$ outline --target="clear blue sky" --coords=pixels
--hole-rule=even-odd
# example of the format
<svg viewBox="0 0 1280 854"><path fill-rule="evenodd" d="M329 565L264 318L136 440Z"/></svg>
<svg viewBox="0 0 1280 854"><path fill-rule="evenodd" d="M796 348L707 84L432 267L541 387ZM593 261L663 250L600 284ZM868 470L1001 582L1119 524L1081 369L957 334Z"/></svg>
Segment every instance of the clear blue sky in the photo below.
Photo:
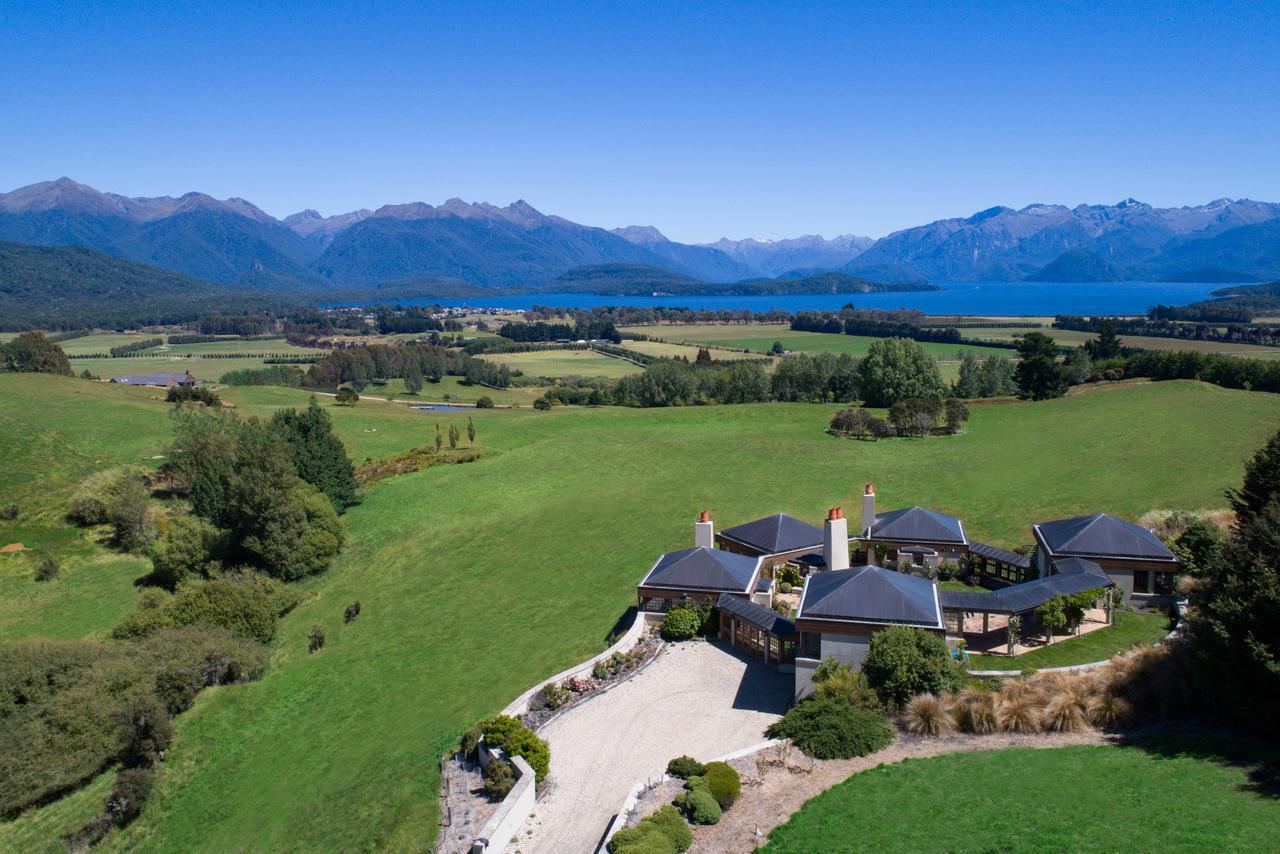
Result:
<svg viewBox="0 0 1280 854"><path fill-rule="evenodd" d="M1200 203L1222 196L1280 200L1280 3L1144 3L635 4L602 6L528 2L431 4L79 3L7 1L0 5L0 189L65 175L97 187L130 195L178 194L194 188L221 197L240 195L279 217L308 206L329 214L391 202L525 199L542 210L594 225L655 224L675 240L851 233L879 236L895 229L1000 204L1113 202L1129 195L1162 206Z"/></svg>

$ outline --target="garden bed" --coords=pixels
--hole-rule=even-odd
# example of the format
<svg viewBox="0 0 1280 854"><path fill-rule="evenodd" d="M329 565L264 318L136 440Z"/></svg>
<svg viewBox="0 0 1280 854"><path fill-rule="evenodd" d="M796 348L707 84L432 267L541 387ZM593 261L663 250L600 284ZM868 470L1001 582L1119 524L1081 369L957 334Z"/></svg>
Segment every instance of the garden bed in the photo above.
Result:
<svg viewBox="0 0 1280 854"><path fill-rule="evenodd" d="M660 652L664 643L655 631L645 634L627 653L617 652L596 664L590 676L574 676L557 683L548 683L529 700L529 711L522 716L525 725L536 732L557 717L631 677L648 665Z"/></svg>

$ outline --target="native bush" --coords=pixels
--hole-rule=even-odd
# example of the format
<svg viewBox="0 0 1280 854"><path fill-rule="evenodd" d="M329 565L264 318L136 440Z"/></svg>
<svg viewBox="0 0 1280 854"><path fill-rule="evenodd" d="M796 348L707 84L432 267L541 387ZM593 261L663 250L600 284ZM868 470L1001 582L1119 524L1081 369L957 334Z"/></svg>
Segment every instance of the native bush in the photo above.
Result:
<svg viewBox="0 0 1280 854"><path fill-rule="evenodd" d="M112 821L118 827L124 827L138 817L154 786L154 770L149 767L124 768L118 775L113 788L106 801L106 810Z"/></svg>
<svg viewBox="0 0 1280 854"><path fill-rule="evenodd" d="M670 839L658 827L642 822L635 826L621 830L610 839L608 850L612 854L675 854L676 850Z"/></svg>
<svg viewBox="0 0 1280 854"><path fill-rule="evenodd" d="M706 766L689 756L684 755L670 760L666 769L666 774L686 780L693 776L700 776L706 773Z"/></svg>
<svg viewBox="0 0 1280 854"><path fill-rule="evenodd" d="M494 801L502 801L514 786L516 781L514 773L506 761L495 759L486 767L483 776L483 783L484 789L489 798Z"/></svg>
<svg viewBox="0 0 1280 854"><path fill-rule="evenodd" d="M56 560L50 557L46 557L40 563L35 573L35 580L38 582L44 582L51 581L57 578L60 572L60 567Z"/></svg>
<svg viewBox="0 0 1280 854"><path fill-rule="evenodd" d="M662 832L672 843L677 852L683 852L691 846L693 841L693 835L685 819L673 805L665 805L640 823L650 822Z"/></svg>
<svg viewBox="0 0 1280 854"><path fill-rule="evenodd" d="M944 734L952 730L955 724L950 712L942 700L935 695L926 693L918 695L907 702L903 709L901 717L904 728L910 732L922 735L936 736Z"/></svg>
<svg viewBox="0 0 1280 854"><path fill-rule="evenodd" d="M545 708L553 710L559 709L570 700L570 692L562 686L553 682L549 682L540 689L540 694Z"/></svg>
<svg viewBox="0 0 1280 854"><path fill-rule="evenodd" d="M344 610L344 623L350 623L357 619L361 612L361 604L357 601L348 605Z"/></svg>
<svg viewBox="0 0 1280 854"><path fill-rule="evenodd" d="M722 810L714 797L705 790L693 789L682 793L675 798L672 803L690 822L701 825L709 825L718 823L722 816Z"/></svg>
<svg viewBox="0 0 1280 854"><path fill-rule="evenodd" d="M502 750L511 756L520 755L534 769L537 781L543 780L549 771L550 755L549 746L518 719L504 715L497 715L482 721L480 725L480 732L489 748Z"/></svg>
<svg viewBox="0 0 1280 854"><path fill-rule="evenodd" d="M322 626L317 624L312 626L308 640L308 649L309 653L314 653L322 649L326 643L326 636Z"/></svg>
<svg viewBox="0 0 1280 854"><path fill-rule="evenodd" d="M953 715L960 730L973 734L985 734L993 732L998 728L995 697L992 692L975 687L970 687L961 692L956 698L953 707Z"/></svg>
<svg viewBox="0 0 1280 854"><path fill-rule="evenodd" d="M166 530L151 546L151 558L156 577L166 588L173 590L182 581L190 576L211 575L218 567L225 533L206 520L193 515L183 515L171 520Z"/></svg>
<svg viewBox="0 0 1280 854"><path fill-rule="evenodd" d="M478 409L485 409L494 408L494 403L491 397L486 395L478 398L475 403L475 407Z"/></svg>
<svg viewBox="0 0 1280 854"><path fill-rule="evenodd" d="M706 782L708 791L716 800L722 809L726 810L732 806L739 796L741 789L740 776L736 770L726 763L722 762L711 762L706 765L703 777Z"/></svg>
<svg viewBox="0 0 1280 854"><path fill-rule="evenodd" d="M875 712L883 712L883 706L876 692L870 685L864 673L836 660L829 656L815 671L813 679L816 697L834 697L843 699L855 707Z"/></svg>
<svg viewBox="0 0 1280 854"><path fill-rule="evenodd" d="M874 633L863 666L863 671L884 702L898 707L920 692L940 695L955 688L959 680L958 668L941 636L917 628L897 626Z"/></svg>
<svg viewBox="0 0 1280 854"><path fill-rule="evenodd" d="M893 728L883 716L866 710L855 708L843 699L832 697L814 697L801 702L765 731L769 738L788 738L807 755L821 759L848 758L867 755L891 744L894 738Z"/></svg>

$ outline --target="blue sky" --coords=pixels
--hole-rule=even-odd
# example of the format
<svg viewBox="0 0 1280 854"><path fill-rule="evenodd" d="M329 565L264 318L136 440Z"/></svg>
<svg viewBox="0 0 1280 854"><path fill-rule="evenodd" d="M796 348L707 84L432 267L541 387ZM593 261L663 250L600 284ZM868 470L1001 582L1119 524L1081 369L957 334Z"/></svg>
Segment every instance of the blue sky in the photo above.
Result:
<svg viewBox="0 0 1280 854"><path fill-rule="evenodd" d="M1280 4L1085 3L669 4L454 3L448 4L69 3L8 1L0 5L0 190L64 175L127 195L177 194L194 188L220 197L243 196L277 217L309 206L327 214L387 203L461 198L504 204L521 197L542 210L594 225L652 224L679 240L855 233L879 236L898 228L1003 204L1114 202L1129 195L1162 206L1201 203L1220 196L1280 199Z"/></svg>

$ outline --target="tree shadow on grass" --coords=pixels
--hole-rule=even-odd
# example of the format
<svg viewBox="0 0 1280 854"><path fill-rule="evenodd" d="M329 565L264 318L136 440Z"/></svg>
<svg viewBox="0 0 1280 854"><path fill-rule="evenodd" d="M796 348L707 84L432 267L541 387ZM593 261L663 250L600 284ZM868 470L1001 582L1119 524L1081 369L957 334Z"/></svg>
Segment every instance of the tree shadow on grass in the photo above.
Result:
<svg viewBox="0 0 1280 854"><path fill-rule="evenodd" d="M1125 746L1137 747L1165 758L1188 756L1242 769L1248 780L1243 789L1274 800L1280 800L1280 744L1263 740L1249 734L1194 725L1170 726L1146 729L1125 737L1121 742Z"/></svg>

